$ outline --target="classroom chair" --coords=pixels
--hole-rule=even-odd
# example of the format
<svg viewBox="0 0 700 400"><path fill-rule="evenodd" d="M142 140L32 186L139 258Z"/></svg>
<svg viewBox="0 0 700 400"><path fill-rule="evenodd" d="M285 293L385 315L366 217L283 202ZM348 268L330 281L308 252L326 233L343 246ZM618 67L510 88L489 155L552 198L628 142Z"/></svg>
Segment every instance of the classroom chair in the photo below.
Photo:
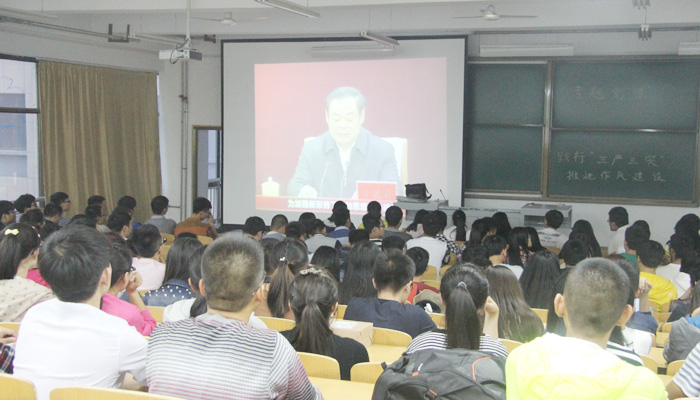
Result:
<svg viewBox="0 0 700 400"><path fill-rule="evenodd" d="M165 238L164 244L170 245L174 242L175 238L175 236L171 234L165 233L160 233L164 240Z"/></svg>
<svg viewBox="0 0 700 400"><path fill-rule="evenodd" d="M382 363L378 362L364 362L355 364L351 369L351 381L375 384L381 374L384 370Z"/></svg>
<svg viewBox="0 0 700 400"><path fill-rule="evenodd" d="M335 318L338 319L344 319L344 317L347 307L347 305L343 305L339 304L338 305L337 309L335 313Z"/></svg>
<svg viewBox="0 0 700 400"><path fill-rule="evenodd" d="M662 324L659 329L659 332L663 332L670 333L673 323L674 322L667 322Z"/></svg>
<svg viewBox="0 0 700 400"><path fill-rule="evenodd" d="M545 246L546 249L551 252L557 255L560 253L561 249L557 248L558 247Z"/></svg>
<svg viewBox="0 0 700 400"><path fill-rule="evenodd" d="M534 308L531 309L536 313L543 323L544 324L548 323L547 322L547 320L548 310L544 309Z"/></svg>
<svg viewBox="0 0 700 400"><path fill-rule="evenodd" d="M161 262L165 263L167 260L167 256L171 247L171 244L167 243L164 245L163 246L161 256Z"/></svg>
<svg viewBox="0 0 700 400"><path fill-rule="evenodd" d="M445 315L440 313L428 313L428 314L431 318L438 328L444 329L446 325L445 319Z"/></svg>
<svg viewBox="0 0 700 400"><path fill-rule="evenodd" d="M660 312L652 311L652 315L657 321L659 325L666 323L666 322L670 316L671 312Z"/></svg>
<svg viewBox="0 0 700 400"><path fill-rule="evenodd" d="M36 392L33 383L28 380L7 374L0 374L0 393L0 400L36 400Z"/></svg>
<svg viewBox="0 0 700 400"><path fill-rule="evenodd" d="M649 369L656 374L658 373L658 366L657 362L650 357L648 356L640 355L641 360L642 359L644 367L648 368Z"/></svg>
<svg viewBox="0 0 700 400"><path fill-rule="evenodd" d="M663 355L663 348L656 347L652 347L648 355L651 358L656 361L658 367L660 368L664 368L666 367L667 363Z"/></svg>
<svg viewBox="0 0 700 400"><path fill-rule="evenodd" d="M19 331L20 323L18 322L0 322L0 327L1 327L12 330L13 331L16 333L20 332Z"/></svg>
<svg viewBox="0 0 700 400"><path fill-rule="evenodd" d="M672 362L668 364L666 371L666 375L673 377L674 375L678 373L678 372L684 364L685 360L678 360Z"/></svg>
<svg viewBox="0 0 700 400"><path fill-rule="evenodd" d="M335 379L340 380L340 369L338 361L331 357L311 353L301 352L297 352L298 355L309 377L315 377L329 379Z"/></svg>
<svg viewBox="0 0 700 400"><path fill-rule="evenodd" d="M665 303L663 304L659 304L655 302L651 301L650 302L650 307L651 307L653 311L660 312L664 312L664 313L669 311L670 303L670 302Z"/></svg>
<svg viewBox="0 0 700 400"><path fill-rule="evenodd" d="M411 336L401 331L390 329L374 327L373 330L373 344L385 345L392 346L402 347L406 348L412 340Z"/></svg>
<svg viewBox="0 0 700 400"><path fill-rule="evenodd" d="M438 280L438 272L437 267L430 265L429 264L423 276L424 281L425 280L436 281Z"/></svg>
<svg viewBox="0 0 700 400"><path fill-rule="evenodd" d="M210 237L201 235L197 235L197 239L204 245L205 245L209 244L213 242L213 239Z"/></svg>
<svg viewBox="0 0 700 400"><path fill-rule="evenodd" d="M117 389L93 387L73 386L63 387L52 390L49 395L51 400L175 400L178 398L160 395L137 391Z"/></svg>
<svg viewBox="0 0 700 400"><path fill-rule="evenodd" d="M512 352L515 349L523 344L522 342L514 341L516 340L503 339L499 339L506 348L507 348L508 352Z"/></svg>
<svg viewBox="0 0 700 400"><path fill-rule="evenodd" d="M266 324L268 328L280 332L293 329L296 325L296 322L292 320L281 318L269 317L259 316L255 315Z"/></svg>
<svg viewBox="0 0 700 400"><path fill-rule="evenodd" d="M669 333L663 332L657 332L657 334L654 342L653 342L656 347L658 347L662 348L668 343L669 339Z"/></svg>
<svg viewBox="0 0 700 400"><path fill-rule="evenodd" d="M165 307L153 306L146 306L146 307L150 312L152 316L153 316L157 323L161 323L163 320L163 316Z"/></svg>

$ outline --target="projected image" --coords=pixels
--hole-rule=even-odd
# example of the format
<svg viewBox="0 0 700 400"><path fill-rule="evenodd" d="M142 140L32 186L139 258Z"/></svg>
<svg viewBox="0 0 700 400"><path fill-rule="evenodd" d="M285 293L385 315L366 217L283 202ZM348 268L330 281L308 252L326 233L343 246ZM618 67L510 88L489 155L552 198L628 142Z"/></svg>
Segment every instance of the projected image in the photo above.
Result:
<svg viewBox="0 0 700 400"><path fill-rule="evenodd" d="M426 172L433 174L429 179L445 181L446 120L445 59L415 59L407 60L351 61L345 62L255 65L256 181L256 208L270 210L329 211L336 200L343 199L353 211L364 212L369 201L376 200L388 207L403 193L405 184L428 179ZM293 87L285 87L292 81Z"/></svg>

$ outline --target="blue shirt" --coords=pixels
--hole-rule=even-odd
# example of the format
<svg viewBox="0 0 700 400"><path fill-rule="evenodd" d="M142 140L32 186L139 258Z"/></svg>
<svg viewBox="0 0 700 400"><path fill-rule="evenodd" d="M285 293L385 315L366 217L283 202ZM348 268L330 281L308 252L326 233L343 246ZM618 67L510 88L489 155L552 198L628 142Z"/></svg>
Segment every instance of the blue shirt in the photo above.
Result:
<svg viewBox="0 0 700 400"><path fill-rule="evenodd" d="M180 300L190 299L194 296L187 282L177 279L171 279L158 289L149 291L143 295L143 300L146 306L157 306L164 307L174 303Z"/></svg>

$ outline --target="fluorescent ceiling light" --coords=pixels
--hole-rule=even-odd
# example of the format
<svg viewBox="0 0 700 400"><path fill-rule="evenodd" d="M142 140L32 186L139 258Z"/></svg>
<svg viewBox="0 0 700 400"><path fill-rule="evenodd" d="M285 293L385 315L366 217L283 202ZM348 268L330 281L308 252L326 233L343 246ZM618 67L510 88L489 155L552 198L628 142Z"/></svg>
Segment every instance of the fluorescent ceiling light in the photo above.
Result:
<svg viewBox="0 0 700 400"><path fill-rule="evenodd" d="M308 8L289 1L283 0L255 0L256 2L276 8L280 9L300 15L310 18L319 18L321 14Z"/></svg>
<svg viewBox="0 0 700 400"><path fill-rule="evenodd" d="M394 47L380 46L372 45L374 46L350 45L339 45L335 46L331 46L311 47L311 55L336 55L351 54L366 53L364 54L373 53L390 53L394 51Z"/></svg>
<svg viewBox="0 0 700 400"><path fill-rule="evenodd" d="M392 38L370 31L364 31L360 33L361 37L383 44L387 46L398 46L399 42Z"/></svg>
<svg viewBox="0 0 700 400"><path fill-rule="evenodd" d="M526 57L549 56L574 56L574 49L572 45L480 45L480 57Z"/></svg>
<svg viewBox="0 0 700 400"><path fill-rule="evenodd" d="M678 54L681 55L700 55L700 42L686 42L684 43L680 43L679 45Z"/></svg>

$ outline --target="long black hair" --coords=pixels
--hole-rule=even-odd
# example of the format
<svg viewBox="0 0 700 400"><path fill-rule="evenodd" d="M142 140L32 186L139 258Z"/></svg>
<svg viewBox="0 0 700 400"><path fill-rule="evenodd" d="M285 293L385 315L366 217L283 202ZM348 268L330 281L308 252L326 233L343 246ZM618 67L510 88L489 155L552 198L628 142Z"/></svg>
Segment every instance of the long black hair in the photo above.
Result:
<svg viewBox="0 0 700 400"><path fill-rule="evenodd" d="M177 279L187 281L190 276L189 274L190 260L194 252L202 246L202 243L196 239L185 237L177 237L174 241L167 255L166 264L166 269L163 282L164 284L173 279Z"/></svg>
<svg viewBox="0 0 700 400"><path fill-rule="evenodd" d="M28 257L32 252L38 248L41 242L39 235L33 226L23 223L14 223L6 227L0 234L0 273L0 279L13 279L17 273L22 260Z"/></svg>
<svg viewBox="0 0 700 400"><path fill-rule="evenodd" d="M521 256L521 251L529 254L528 238L529 236L527 230L523 227L516 227L511 230L507 238L509 246L507 252L508 265L516 265L523 266L525 261Z"/></svg>
<svg viewBox="0 0 700 400"><path fill-rule="evenodd" d="M202 296L199 290L199 283L202 278L201 265L202 257L208 245L203 245L194 252L189 259L189 279L191 287L194 289L195 295L194 294L195 300L190 309L190 317L196 317L207 312L207 305L206 298Z"/></svg>
<svg viewBox="0 0 700 400"><path fill-rule="evenodd" d="M446 319L446 348L457 348L477 350L480 348L480 339L483 327L484 308L489 292L489 282L477 267L471 264L463 264L451 268L447 271L441 281L440 290L442 298L446 305L445 319Z"/></svg>
<svg viewBox="0 0 700 400"><path fill-rule="evenodd" d="M506 239L507 239L510 232L512 228L509 221L506 213L502 212L495 212L492 217L496 224L497 228L496 234Z"/></svg>
<svg viewBox="0 0 700 400"><path fill-rule="evenodd" d="M576 238L581 239L585 239L584 242L587 243L590 257L602 257L602 254L600 246L598 242L591 224L586 220L579 220L574 223L571 232L568 239L572 239Z"/></svg>
<svg viewBox="0 0 700 400"><path fill-rule="evenodd" d="M289 341L296 351L325 355L328 355L328 339L332 334L329 322L333 307L338 303L338 290L336 280L326 272L310 267L299 272L289 288L289 292L291 307L296 323L296 327Z"/></svg>
<svg viewBox="0 0 700 400"><path fill-rule="evenodd" d="M466 215L463 211L458 209L453 213L452 218L453 223L456 229L455 234L456 232L455 240L463 242L467 240L466 235L467 234L466 227L467 220Z"/></svg>
<svg viewBox="0 0 700 400"><path fill-rule="evenodd" d="M381 252L378 246L371 242L367 241L363 241L353 246L348 258L346 271L340 289L340 304L347 304L351 298L358 297L377 297L377 292L372 282L374 262L377 257Z"/></svg>
<svg viewBox="0 0 700 400"><path fill-rule="evenodd" d="M418 224L422 224L424 218L430 213L426 210L424 209L420 209L422 210L417 211L413 219L413 222L406 228L406 232L415 231L418 229Z"/></svg>
<svg viewBox="0 0 700 400"><path fill-rule="evenodd" d="M277 265L271 277L270 282L267 301L268 306L273 317L282 318L289 312L289 297L288 292L295 274L306 267L309 263L308 252L305 244L299 240L293 239L285 239L273 247L272 254L272 261Z"/></svg>
<svg viewBox="0 0 700 400"><path fill-rule="evenodd" d="M554 298L554 292L556 283L560 276L560 267L557 255L547 250L543 250L531 256L525 266L522 274L519 280L523 293L525 299L531 308L548 309Z"/></svg>

